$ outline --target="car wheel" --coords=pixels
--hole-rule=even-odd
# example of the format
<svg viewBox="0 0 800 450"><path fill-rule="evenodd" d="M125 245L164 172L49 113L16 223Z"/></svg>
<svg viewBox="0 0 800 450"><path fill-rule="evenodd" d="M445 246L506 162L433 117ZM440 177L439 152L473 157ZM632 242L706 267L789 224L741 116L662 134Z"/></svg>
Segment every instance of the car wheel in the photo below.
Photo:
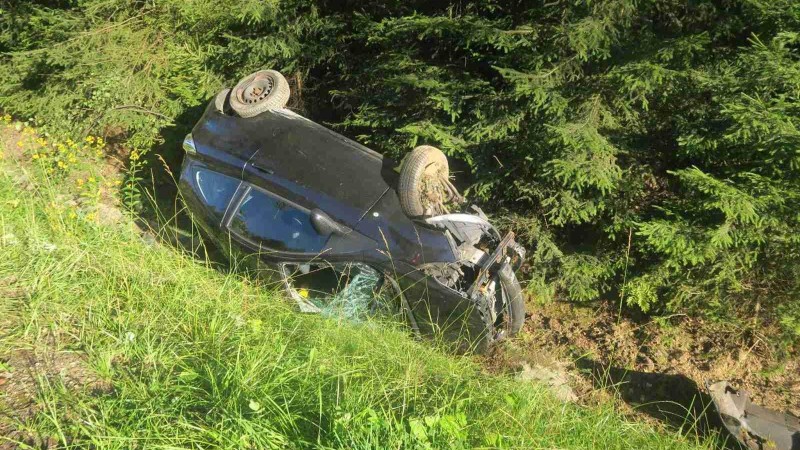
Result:
<svg viewBox="0 0 800 450"><path fill-rule="evenodd" d="M284 108L288 102L290 91L287 80L278 72L274 70L262 70L246 76L232 89L229 99L230 106L238 115L244 118L253 117L265 111Z"/></svg>
<svg viewBox="0 0 800 450"><path fill-rule="evenodd" d="M447 209L444 205L449 196L446 186L449 175L449 167L447 159L443 152L435 147L424 145L415 148L407 157L401 170L398 189L401 206L406 214L412 217L420 217L431 216L445 213Z"/></svg>
<svg viewBox="0 0 800 450"><path fill-rule="evenodd" d="M498 273L501 288L505 296L505 309L504 313L508 316L505 319L505 332L510 336L516 335L521 329L524 323L525 313L525 309L524 298L520 284L509 264L505 264Z"/></svg>

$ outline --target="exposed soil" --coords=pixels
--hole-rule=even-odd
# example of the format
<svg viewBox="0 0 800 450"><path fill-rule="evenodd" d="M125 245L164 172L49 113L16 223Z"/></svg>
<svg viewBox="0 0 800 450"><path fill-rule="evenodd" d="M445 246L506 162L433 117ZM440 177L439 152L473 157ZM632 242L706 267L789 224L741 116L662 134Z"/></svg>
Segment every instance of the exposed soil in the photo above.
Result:
<svg viewBox="0 0 800 450"><path fill-rule="evenodd" d="M91 392L109 391L111 387L108 383L103 381L87 366L85 358L81 353L66 350L56 332L49 331L34 343L22 348L18 347L14 344L14 333L19 327L19 317L13 312L23 309L28 297L27 293L16 285L16 279L0 279L0 297L3 303L0 325L0 369L0 441L0 450L17 448L22 443L37 448L52 448L57 443L49 436L41 436L31 433L32 427L25 427L26 422L34 419L37 413L43 409L42 394L44 386L59 386L71 391L87 390Z"/></svg>
<svg viewBox="0 0 800 450"><path fill-rule="evenodd" d="M488 361L493 370L520 370L523 363L568 373L570 384L582 402L592 403L602 391L620 398L630 407L630 411L701 435L710 426L718 425L716 414L705 391L706 382L726 380L751 392L754 401L770 408L800 415L800 360L796 359L779 362L759 337L679 314L668 318L638 319L620 317L612 305L579 306L565 303L555 303L548 305L529 306L531 312L520 339L507 347L506 351L492 355Z"/></svg>

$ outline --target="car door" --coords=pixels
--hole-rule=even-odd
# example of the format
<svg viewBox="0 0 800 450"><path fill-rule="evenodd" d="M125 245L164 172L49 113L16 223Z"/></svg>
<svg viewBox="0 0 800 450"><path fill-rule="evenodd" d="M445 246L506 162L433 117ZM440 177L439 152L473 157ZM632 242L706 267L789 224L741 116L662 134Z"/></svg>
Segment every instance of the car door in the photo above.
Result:
<svg viewBox="0 0 800 450"><path fill-rule="evenodd" d="M262 260L275 263L287 261L306 261L318 258L324 258L330 234L325 235L318 232L312 224L310 211L306 208L248 183L244 183L226 215L223 228L228 231L235 241L247 251L257 253Z"/></svg>

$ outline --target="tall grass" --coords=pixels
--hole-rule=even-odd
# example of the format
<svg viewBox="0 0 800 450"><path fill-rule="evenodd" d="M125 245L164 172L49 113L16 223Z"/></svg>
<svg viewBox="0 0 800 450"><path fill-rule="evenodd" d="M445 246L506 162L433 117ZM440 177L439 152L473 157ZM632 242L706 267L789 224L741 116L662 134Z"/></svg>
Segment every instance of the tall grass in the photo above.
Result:
<svg viewBox="0 0 800 450"><path fill-rule="evenodd" d="M31 173L34 188L24 192L13 180L23 168L6 164L0 175L0 250L0 286L11 285L18 294L0 297L4 340L0 348L5 359L22 348L79 355L84 377L100 380L80 387L66 382L69 366L61 374L38 377L36 414L13 424L20 429L51 438L64 448L126 449L131 448L378 448L646 448L651 449L702 448L705 444L623 419L611 404L590 408L561 403L540 386L484 374L472 359L445 355L431 346L410 339L406 331L369 323L355 324L294 312L277 294L253 279L217 268L173 248L146 242L131 225L103 226L74 214L64 202L65 185ZM24 446L19 436L0 438Z"/></svg>

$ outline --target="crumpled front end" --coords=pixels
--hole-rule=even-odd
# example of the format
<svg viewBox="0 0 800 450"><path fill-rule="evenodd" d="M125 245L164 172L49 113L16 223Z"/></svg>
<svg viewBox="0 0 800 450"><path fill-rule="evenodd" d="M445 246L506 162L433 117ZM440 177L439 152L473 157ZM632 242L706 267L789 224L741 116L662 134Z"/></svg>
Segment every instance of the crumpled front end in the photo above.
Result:
<svg viewBox="0 0 800 450"><path fill-rule="evenodd" d="M473 214L462 213L441 215L425 219L426 223L444 231L456 257L456 262L427 264L420 267L425 273L447 288L473 303L484 324L490 341L497 341L508 335L518 333L524 319L524 302L521 289L514 273L522 264L525 254L524 248L515 242L513 231L502 236L478 207L472 206Z"/></svg>

